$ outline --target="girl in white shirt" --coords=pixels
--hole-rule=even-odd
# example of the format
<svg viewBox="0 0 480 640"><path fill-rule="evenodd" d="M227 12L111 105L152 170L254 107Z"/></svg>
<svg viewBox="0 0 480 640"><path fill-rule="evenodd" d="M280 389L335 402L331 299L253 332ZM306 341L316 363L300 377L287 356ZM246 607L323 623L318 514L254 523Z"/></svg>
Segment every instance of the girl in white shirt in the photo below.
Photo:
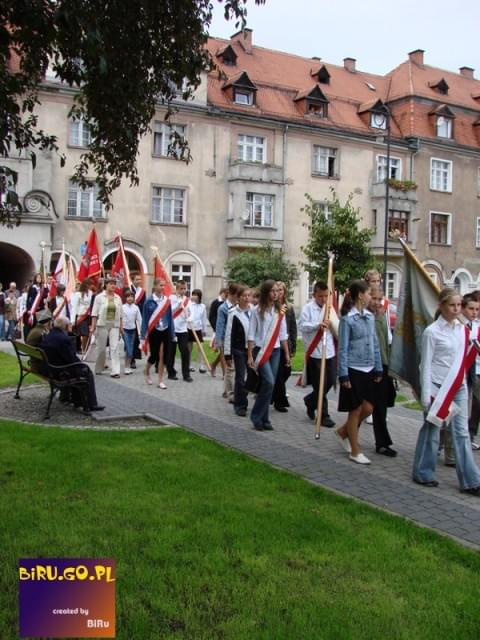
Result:
<svg viewBox="0 0 480 640"><path fill-rule="evenodd" d="M122 313L123 335L125 347L125 375L128 375L132 373L131 364L134 354L135 338L139 333L141 329L142 317L138 306L134 302L135 296L133 292L129 290L126 292L125 297L126 302L122 307Z"/></svg>
<svg viewBox="0 0 480 640"><path fill-rule="evenodd" d="M187 309L188 336L190 355L193 348L193 343L196 342L192 329L194 329L200 342L203 342L203 336L205 335L207 326L207 317L205 305L201 302L202 298L202 290L196 289L191 292L191 299ZM206 373L206 368L203 363L202 356L199 349L197 355L197 360L199 364L199 373ZM192 366L189 371L193 371L195 370Z"/></svg>

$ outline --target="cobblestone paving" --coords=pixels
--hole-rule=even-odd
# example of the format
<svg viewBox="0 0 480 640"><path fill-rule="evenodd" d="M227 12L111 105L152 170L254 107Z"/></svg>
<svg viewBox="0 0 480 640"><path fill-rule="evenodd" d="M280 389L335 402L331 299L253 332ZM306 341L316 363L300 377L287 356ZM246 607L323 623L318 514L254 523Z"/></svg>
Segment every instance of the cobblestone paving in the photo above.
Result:
<svg viewBox="0 0 480 640"><path fill-rule="evenodd" d="M294 386L295 378L290 379L288 388L291 407L287 413L279 413L272 409L270 416L276 430L269 432L252 431L249 419L236 416L231 405L222 396L223 384L221 378L212 378L207 374L193 373L194 383L167 380L168 389L164 390L145 384L141 366L130 376L123 376L118 380L111 380L108 374L96 376L97 392L100 402L107 406L101 417L106 418L124 415L154 415L167 424L176 424L223 444L268 462L273 465L300 475L313 483L372 504L458 539L468 545L480 547L480 499L459 492L455 470L447 467L439 460L437 476L441 486L432 489L419 486L411 482L411 467L417 434L421 425L420 412L398 407L389 411L389 429L399 456L393 459L375 454L372 427L366 424L361 425L361 448L373 463L369 466L360 466L350 462L334 436L333 430L322 428L320 440L315 440L313 423L306 416L302 399L305 390ZM5 417L21 418L15 414L16 400L4 401L0 395L0 409ZM331 393L330 414L339 426L346 415L335 412L336 398ZM73 416L66 417L65 411L61 417L72 424ZM54 400L52 418L59 409ZM480 454L476 453L477 461L480 465ZM11 407L12 416L4 407ZM128 424L128 419L120 422Z"/></svg>

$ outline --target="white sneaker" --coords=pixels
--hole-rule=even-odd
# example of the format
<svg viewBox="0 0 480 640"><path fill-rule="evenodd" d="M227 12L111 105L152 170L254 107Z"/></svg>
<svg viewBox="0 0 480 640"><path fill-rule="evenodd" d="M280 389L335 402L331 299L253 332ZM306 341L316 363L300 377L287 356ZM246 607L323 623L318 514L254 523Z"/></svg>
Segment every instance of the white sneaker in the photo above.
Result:
<svg viewBox="0 0 480 640"><path fill-rule="evenodd" d="M471 449L475 451L480 449L480 445L477 443L473 441L471 443Z"/></svg>
<svg viewBox="0 0 480 640"><path fill-rule="evenodd" d="M190 372L194 372L196 371L195 367L190 367L189 370Z"/></svg>
<svg viewBox="0 0 480 640"><path fill-rule="evenodd" d="M200 366L199 368L199 372L201 373L205 373L207 370L205 366Z"/></svg>
<svg viewBox="0 0 480 640"><path fill-rule="evenodd" d="M355 456L351 454L349 455L349 459L354 462L358 464L361 464L366 465L371 464L371 461L362 453L360 453Z"/></svg>
<svg viewBox="0 0 480 640"><path fill-rule="evenodd" d="M365 418L366 425L367 424L372 425L373 423L373 417L374 416L370 415Z"/></svg>
<svg viewBox="0 0 480 640"><path fill-rule="evenodd" d="M336 429L334 432L342 447L347 453L351 453L351 445L349 440L348 437L344 439L339 433Z"/></svg>
<svg viewBox="0 0 480 640"><path fill-rule="evenodd" d="M124 375L128 375L132 374L132 370L130 368L126 368L124 372L126 374Z"/></svg>

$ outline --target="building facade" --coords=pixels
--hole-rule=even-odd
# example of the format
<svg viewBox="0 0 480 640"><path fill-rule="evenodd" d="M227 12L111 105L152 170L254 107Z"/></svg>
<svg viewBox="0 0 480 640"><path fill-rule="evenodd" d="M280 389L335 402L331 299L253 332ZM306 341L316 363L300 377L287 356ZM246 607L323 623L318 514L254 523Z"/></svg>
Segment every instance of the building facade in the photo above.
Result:
<svg viewBox="0 0 480 640"><path fill-rule="evenodd" d="M39 126L55 133L68 161L63 168L55 156L40 153L35 171L25 157L4 160L20 174L17 189L26 211L21 227L3 230L0 242L0 280L26 281L39 264L42 252L53 268L63 245L78 266L83 244L94 220L106 270L110 267L116 251L115 236L121 231L131 270L139 272L150 286L153 256L157 250L174 279L185 278L191 287L203 289L205 298L212 299L225 280L224 264L236 252L257 247L268 240L300 268L301 275L293 293L296 306L303 304L309 295L309 275L302 267L301 247L307 240L305 205L307 192L318 203L328 203L332 187L343 202L353 193L353 205L360 208L363 224L373 229L372 250L383 257L385 231L401 233L439 285L452 284L464 292L479 287L480 255L480 139L480 82L474 79L472 69L464 68L457 74L425 66L421 50L410 53L409 59L384 77L357 70L355 60L346 58L342 67L254 46L250 29L227 40L209 39L208 47L218 69L204 76L192 102L176 101L178 110L167 125L160 105L153 122L151 134L141 139L138 163L140 185L134 188L125 183L113 194L113 208L107 214L97 199L94 174L90 188L82 192L70 179L90 136L88 124L68 118L75 92L47 73L40 97ZM402 249L397 241L388 239L387 294L394 299L400 286ZM193 161L187 164L168 153L172 131L188 140ZM386 196L386 177L390 178L388 203Z"/></svg>

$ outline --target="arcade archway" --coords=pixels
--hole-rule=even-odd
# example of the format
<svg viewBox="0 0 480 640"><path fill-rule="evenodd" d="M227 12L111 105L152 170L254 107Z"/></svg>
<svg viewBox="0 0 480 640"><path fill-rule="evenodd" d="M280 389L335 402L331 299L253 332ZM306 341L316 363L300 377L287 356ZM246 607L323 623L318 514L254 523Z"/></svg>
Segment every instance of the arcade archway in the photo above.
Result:
<svg viewBox="0 0 480 640"><path fill-rule="evenodd" d="M8 288L10 282L13 281L17 283L17 288L21 290L26 283L32 278L35 270L35 265L33 260L29 254L18 246L3 242L0 242L0 282L2 282L5 289Z"/></svg>

